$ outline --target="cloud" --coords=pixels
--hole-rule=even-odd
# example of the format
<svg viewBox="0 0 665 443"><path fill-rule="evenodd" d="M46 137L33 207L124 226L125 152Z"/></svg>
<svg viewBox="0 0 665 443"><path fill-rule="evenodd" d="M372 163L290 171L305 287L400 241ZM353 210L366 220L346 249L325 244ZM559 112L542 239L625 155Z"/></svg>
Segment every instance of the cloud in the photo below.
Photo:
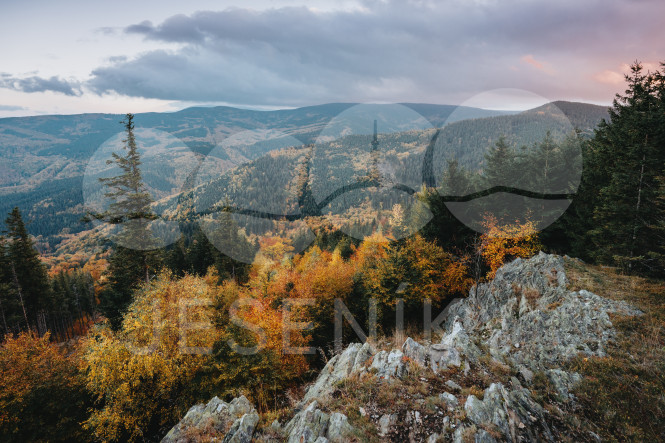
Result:
<svg viewBox="0 0 665 443"><path fill-rule="evenodd" d="M539 62L534 59L532 55L526 55L521 58L521 60L525 63L531 65L537 69L541 70L545 69L542 63Z"/></svg>
<svg viewBox="0 0 665 443"><path fill-rule="evenodd" d="M154 28L151 21L146 20L138 24L128 26L125 30L125 32L130 33L144 34L148 34L152 32Z"/></svg>
<svg viewBox="0 0 665 443"><path fill-rule="evenodd" d="M531 54L523 56L520 60L524 63L527 64L540 71L546 74L551 75L555 75L556 73L549 63L537 61Z"/></svg>
<svg viewBox="0 0 665 443"><path fill-rule="evenodd" d="M27 108L21 106L7 105L0 105L0 111L20 111L27 110Z"/></svg>
<svg viewBox="0 0 665 443"><path fill-rule="evenodd" d="M603 84L614 85L621 85L624 81L624 74L609 70L605 70L598 73L593 76L594 80L598 82Z"/></svg>
<svg viewBox="0 0 665 443"><path fill-rule="evenodd" d="M95 33L104 35L109 36L114 35L123 30L121 28L111 27L100 27L94 30Z"/></svg>
<svg viewBox="0 0 665 443"><path fill-rule="evenodd" d="M56 76L48 78L43 78L35 75L30 77L19 78L3 72L0 76L0 88L4 88L29 93L50 91L64 94L70 96L76 96L81 95L81 86L79 81L69 81Z"/></svg>
<svg viewBox="0 0 665 443"><path fill-rule="evenodd" d="M171 100L216 101L247 105L301 105L332 101L405 101L454 102L493 88L521 88L556 99L587 96L591 100L611 100L616 88L595 78L595 74L636 58L654 61L665 52L665 34L661 22L665 12L665 2L601 1L562 0L555 2L527 0L480 1L364 0L357 9L321 12L304 6L261 10L232 8L221 11L203 11L188 15L175 15L155 24L148 20L125 27L124 32L165 46L130 59L116 58L94 70L86 86L99 94L114 92L131 96ZM538 69L515 69L516 59Z"/></svg>

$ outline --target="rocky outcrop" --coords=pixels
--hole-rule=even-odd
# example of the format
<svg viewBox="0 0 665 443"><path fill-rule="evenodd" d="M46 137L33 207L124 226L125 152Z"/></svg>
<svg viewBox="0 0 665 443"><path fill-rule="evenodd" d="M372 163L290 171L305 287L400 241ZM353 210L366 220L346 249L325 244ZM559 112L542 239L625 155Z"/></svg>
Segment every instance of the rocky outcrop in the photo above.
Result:
<svg viewBox="0 0 665 443"><path fill-rule="evenodd" d="M575 291L568 290L563 257L541 253L528 260L517 259L499 269L492 281L472 289L467 297L449 308L445 329L452 332L461 328L487 345L492 358L516 367L527 383L535 372L542 369L562 396L569 396L569 391L580 378L578 374L567 373L558 368L566 361L579 354L587 356L604 356L606 347L616 334L608 314L641 315L640 311L623 302L606 299L585 290Z"/></svg>
<svg viewBox="0 0 665 443"><path fill-rule="evenodd" d="M228 443L247 443L251 441L254 430L259 420L259 414L245 397L241 396L228 403L215 397L206 404L196 405L191 408L180 422L170 430L168 434L162 439L162 443L181 443L199 441L209 441L213 440Z"/></svg>
<svg viewBox="0 0 665 443"><path fill-rule="evenodd" d="M365 411L365 405L360 407L360 415L374 423L377 438L384 440L413 441L464 441L487 442L555 441L558 437L548 422L548 414L533 397L530 387L536 373L543 373L564 401L574 402L572 391L582 376L562 369L564 363L576 355L603 356L615 334L609 314L640 315L639 311L624 303L606 299L584 290L569 291L562 258L542 253L528 260L519 259L499 269L494 280L471 290L467 298L459 300L449 307L441 339L434 343L424 343L408 338L399 349L375 349L368 344L352 344L328 362L316 380L307 390L293 418L282 426L275 422L271 428L278 441L307 442L347 441L356 431L345 415L322 406L343 380L350 377L366 380L370 377L382 386L395 386L415 368L430 373L430 378L416 377L422 385L434 382L435 387L420 386L428 398L413 398L414 406L407 411L379 410ZM226 432L223 441L249 441L259 417L243 396L228 404L214 398L208 405L194 406L179 424L171 430L165 441L186 441L179 438L193 428L204 426ZM504 368L513 376L485 384L486 390L462 386L465 378L474 379L474 370L481 370L489 362ZM430 407L418 410L427 401Z"/></svg>
<svg viewBox="0 0 665 443"><path fill-rule="evenodd" d="M453 331L459 321L466 332L480 338L488 345L491 356L502 361L515 363L533 370L555 367L580 353L590 356L603 356L608 342L615 334L608 314L638 315L642 313L625 303L607 299L584 290L578 291L568 291L563 258L542 253L528 260L518 259L500 268L492 281L471 290L469 297L450 307L445 328Z"/></svg>
<svg viewBox="0 0 665 443"><path fill-rule="evenodd" d="M302 404L310 403L314 399L330 392L335 383L350 376L351 374L360 372L365 369L364 364L372 357L373 353L369 343L361 344L354 343L349 345L342 353L337 355L330 359L317 378L315 382L307 391L301 403Z"/></svg>
<svg viewBox="0 0 665 443"><path fill-rule="evenodd" d="M284 439L290 443L324 443L328 442L335 443L340 443L349 440L353 432L353 428L349 423L347 418L344 414L338 413L327 414L319 409L316 400L306 408L295 415L286 425L283 433Z"/></svg>
<svg viewBox="0 0 665 443"><path fill-rule="evenodd" d="M608 314L641 315L640 311L625 303L607 299L584 290L569 291L562 257L542 253L528 260L518 259L500 269L493 281L472 289L468 297L458 301L448 309L441 341L431 344L424 344L408 338L400 349L382 350L374 353L368 345L352 345L338 358L331 360L305 396L310 401L331 392L340 377L369 372L383 381L407 376L410 361L438 373L453 368L462 368L465 372L484 355L498 363L514 369L520 379L513 377L508 385L497 383L491 384L484 392L481 399L473 394L460 398L452 393L461 391L462 387L450 379L445 384L450 392L440 392L439 397L448 414L442 422L441 429L429 437L433 441L447 433L456 441L469 440L488 442L500 440L513 441L555 441L541 406L534 400L528 387L537 371L542 371L562 398L572 400L571 390L582 377L578 374L564 371L561 367L564 362L577 355L602 356L615 333ZM376 419L377 435L386 437L399 419L409 420L410 415L401 417L386 412ZM464 411L467 420L451 419L457 410ZM362 358L355 360L362 347Z"/></svg>

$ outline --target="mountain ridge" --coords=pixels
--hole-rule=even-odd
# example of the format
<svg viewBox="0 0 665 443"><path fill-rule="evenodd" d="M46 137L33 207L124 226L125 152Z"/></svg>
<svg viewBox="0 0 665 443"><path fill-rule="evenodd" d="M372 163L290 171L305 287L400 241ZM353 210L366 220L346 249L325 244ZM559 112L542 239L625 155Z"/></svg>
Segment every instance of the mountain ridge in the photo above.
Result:
<svg viewBox="0 0 665 443"><path fill-rule="evenodd" d="M52 247L60 241L57 237L64 227L74 233L90 228L80 223L83 207L82 182L83 173L90 158L105 141L121 132L120 121L122 115L97 113L60 116L13 117L0 119L0 155L6 160L0 168L0 212L8 213L14 206L20 206L27 218L34 221L29 228L33 235L42 235ZM152 113L136 114L137 129L148 127L162 131L178 139L197 156L204 156L225 143L232 135L254 130L262 131L269 130L294 138L294 143L312 143L333 117L355 106L351 103L330 103L308 107L270 111L247 110L229 107L193 107L170 113ZM572 102L553 102L541 107L519 113L514 113L444 105L417 103L406 103L402 105L419 114L429 121L433 127L440 127L449 120L450 139L458 153L464 151L468 164L475 164L481 159L486 145L495 142L495 132L514 131L515 126L532 125L540 108L555 112L559 107L564 116L572 115L571 124L588 132L603 118L607 117L607 109L601 106ZM275 148L269 143L257 142L246 146L227 146L214 152L224 156L222 168L232 168L263 156ZM466 145L473 146L474 152L467 152Z"/></svg>

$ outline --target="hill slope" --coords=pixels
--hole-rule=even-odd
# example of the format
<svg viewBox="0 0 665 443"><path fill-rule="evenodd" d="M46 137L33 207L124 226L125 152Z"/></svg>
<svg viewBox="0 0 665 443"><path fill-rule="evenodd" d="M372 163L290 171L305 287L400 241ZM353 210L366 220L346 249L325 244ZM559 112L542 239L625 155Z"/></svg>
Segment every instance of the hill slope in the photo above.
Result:
<svg viewBox="0 0 665 443"><path fill-rule="evenodd" d="M76 233L91 227L79 222L83 212L83 174L90 158L105 141L119 133L121 116L104 114L69 115L0 119L0 155L4 161L0 171L0 213L6 213L18 205L23 211L31 234L44 236L40 247L52 251L62 239L62 233ZM214 172L216 176L241 165L247 165L286 143L292 145L311 143L332 120L354 105L341 103L278 111L252 111L225 107L209 108L191 108L173 113L149 113L136 115L137 129L149 128L178 141L181 153L185 149L198 161L213 150L219 162ZM518 114L442 105L404 104L408 108L424 116L434 128L449 122L441 134L433 160L437 177L447 157L455 156L465 165L473 169L481 167L484 152L504 133L514 145L529 144L542 138L545 131L550 130L559 135L574 127L588 131L607 114L605 108L577 103L558 102ZM407 137L396 141L393 160L398 160L398 167L405 171L400 179L416 190L422 177L410 176L419 175L427 143L424 132L415 146ZM164 179L179 154L174 152L170 158L164 156L160 160L166 169L156 169L145 174L148 184L156 189L159 196L171 193L182 184ZM371 140L350 139L364 152ZM252 131L248 139L231 140L244 131ZM346 157L358 155L348 143ZM262 163L275 172L268 156ZM345 172L345 177L358 171L352 169ZM297 165L286 165L282 161L282 166L297 169ZM274 176L274 182L280 183L279 176Z"/></svg>
<svg viewBox="0 0 665 443"><path fill-rule="evenodd" d="M247 441L252 437L258 441L424 441L485 442L508 441L659 441L663 438L662 365L662 345L663 303L651 300L663 287L583 264L576 260L541 253L527 261L519 259L502 267L494 280L471 290L468 298L456 301L444 314L442 330L434 331L432 344L407 338L396 343L386 339L351 345L330 360L295 408L279 412L282 419L269 423L258 414L244 396L228 404L216 398L206 405L196 405L162 440L171 443L188 434ZM654 335L649 343L636 344L645 333ZM602 296L580 289L580 285L599 291Z"/></svg>

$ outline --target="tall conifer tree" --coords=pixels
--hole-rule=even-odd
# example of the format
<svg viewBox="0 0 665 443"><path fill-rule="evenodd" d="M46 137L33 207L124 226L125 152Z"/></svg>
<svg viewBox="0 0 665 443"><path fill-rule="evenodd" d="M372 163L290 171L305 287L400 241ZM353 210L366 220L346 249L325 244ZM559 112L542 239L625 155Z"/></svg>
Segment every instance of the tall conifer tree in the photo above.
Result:
<svg viewBox="0 0 665 443"><path fill-rule="evenodd" d="M665 173L665 89L661 72L645 73L641 64L635 63L631 68L631 74L626 77L628 88L623 95L617 95L610 112L610 121L601 123L589 145L590 162L586 164L595 170L590 173L598 180L586 190L598 196L593 217L593 228L589 235L595 247L595 256L600 261L619 265L630 271L663 275L662 262L662 245L657 245L661 234L659 227L664 215L662 200L663 189L659 180Z"/></svg>
<svg viewBox="0 0 665 443"><path fill-rule="evenodd" d="M123 141L125 154L112 153L112 159L106 162L117 165L123 173L114 177L99 179L109 190L105 196L112 200L107 211L92 216L108 223L121 225L121 230L118 236L118 245L109 259L108 284L100 296L100 309L109 320L114 328L118 327L124 312L131 302L133 290L142 282L148 283L151 275L159 265L159 255L154 250L157 246L149 228L150 221L156 218L150 207L152 200L143 181L140 167L141 161L134 134L134 116L128 113L122 122L126 132L126 137Z"/></svg>
<svg viewBox="0 0 665 443"><path fill-rule="evenodd" d="M20 211L16 206L6 220L8 244L7 248L6 271L9 275L9 286L18 298L22 313L23 319L28 328L36 321L37 313L41 310L46 309L50 299L50 286L46 270L39 257L39 253L35 248L33 240L29 236L21 215Z"/></svg>

